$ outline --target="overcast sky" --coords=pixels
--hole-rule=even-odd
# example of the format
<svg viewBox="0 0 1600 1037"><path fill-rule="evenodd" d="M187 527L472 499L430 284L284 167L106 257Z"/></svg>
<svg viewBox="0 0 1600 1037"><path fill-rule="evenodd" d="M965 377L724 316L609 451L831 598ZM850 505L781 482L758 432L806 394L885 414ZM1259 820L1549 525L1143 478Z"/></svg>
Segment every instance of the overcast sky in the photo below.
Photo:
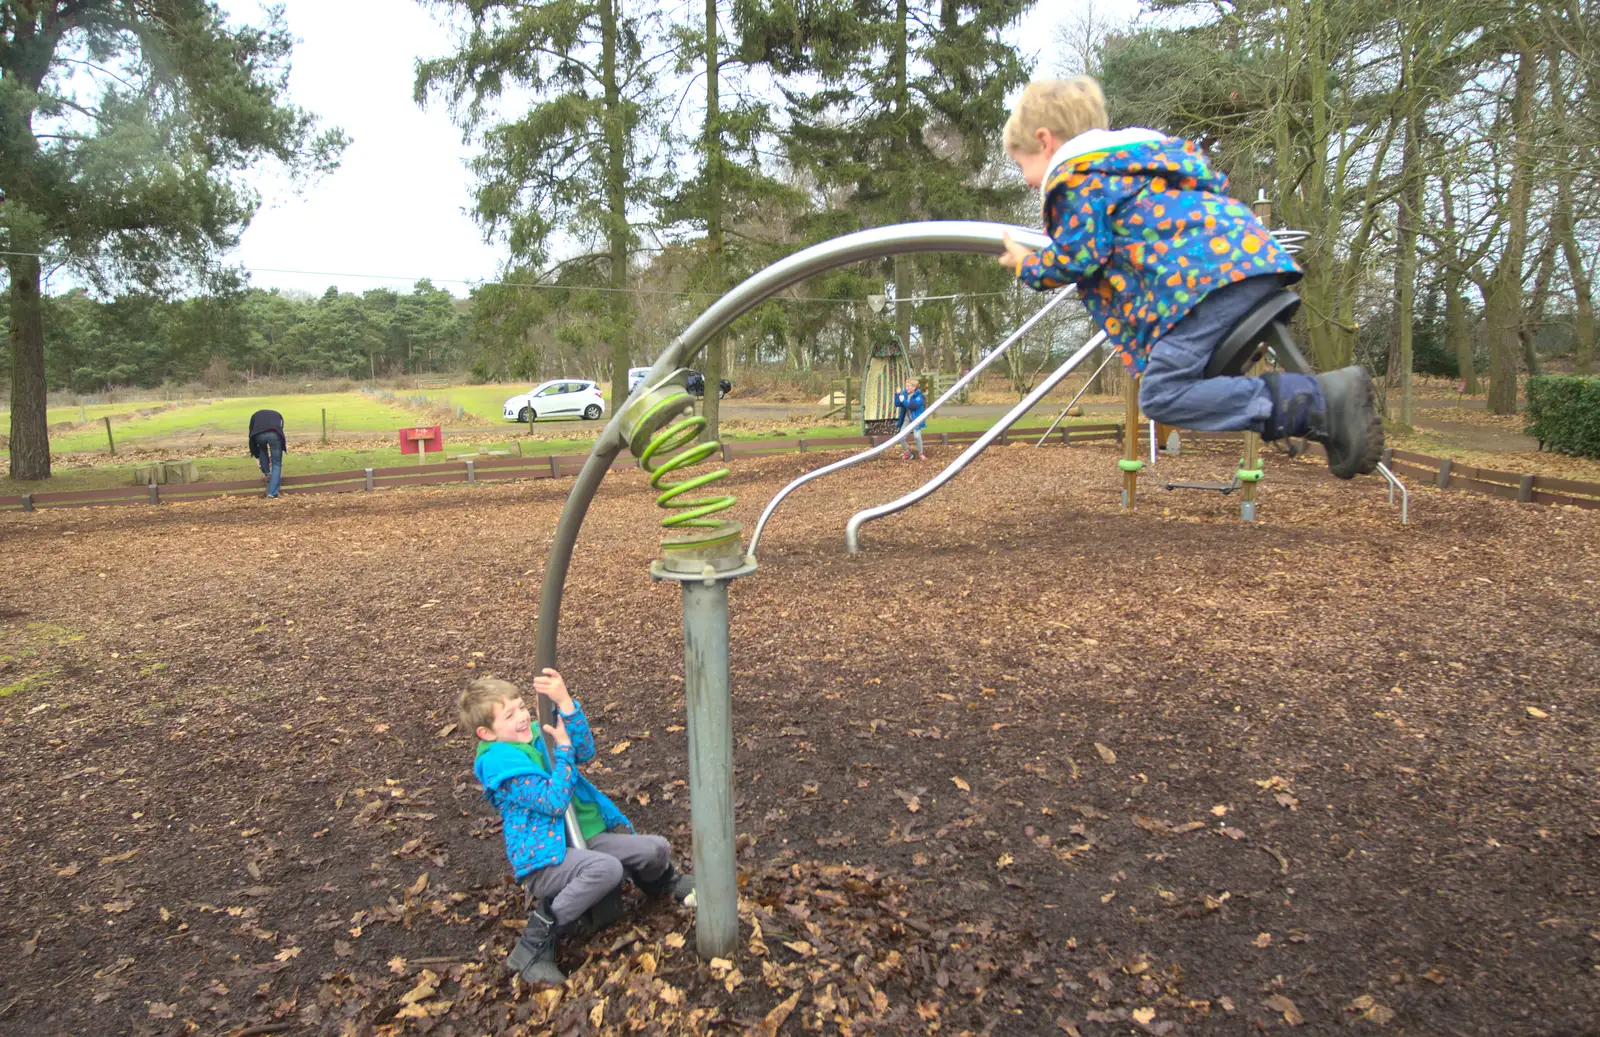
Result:
<svg viewBox="0 0 1600 1037"><path fill-rule="evenodd" d="M499 244L485 244L478 228L463 210L470 204L471 176L462 163L472 154L442 108L419 109L412 99L415 60L444 53L449 37L434 15L414 0L284 0L289 28L301 42L295 47L290 89L293 100L353 137L339 170L296 195L270 179L258 184L266 200L232 258L250 269L255 286L321 292L331 284L347 292L387 286L405 291L420 276L463 296L470 283L492 278L503 253ZM1069 19L1085 0L1042 0L1016 33L1037 56L1040 75L1052 72L1056 58L1033 41L1049 41L1056 26ZM1133 17L1138 0L1096 0L1096 13ZM258 0L228 0L224 6L237 18L257 21Z"/></svg>

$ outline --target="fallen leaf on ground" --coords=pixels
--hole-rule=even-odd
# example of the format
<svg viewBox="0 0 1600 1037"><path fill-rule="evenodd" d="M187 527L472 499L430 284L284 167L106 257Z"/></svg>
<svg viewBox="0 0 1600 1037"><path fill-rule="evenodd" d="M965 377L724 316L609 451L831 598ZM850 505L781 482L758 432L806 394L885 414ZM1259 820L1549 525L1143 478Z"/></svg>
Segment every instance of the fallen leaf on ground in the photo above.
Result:
<svg viewBox="0 0 1600 1037"><path fill-rule="evenodd" d="M170 1019L174 1017L175 1013L175 1005L167 1003L157 1002L151 1002L148 1009L148 1014L151 1018L160 1019Z"/></svg>
<svg viewBox="0 0 1600 1037"><path fill-rule="evenodd" d="M1531 716L1537 719L1546 719L1550 714L1536 707L1528 706L1525 711Z"/></svg>
<svg viewBox="0 0 1600 1037"><path fill-rule="evenodd" d="M798 1004L800 994L797 990L787 999L779 1004L769 1011L758 1026L757 1031L762 1037L774 1037Z"/></svg>
<svg viewBox="0 0 1600 1037"><path fill-rule="evenodd" d="M418 984L400 997L400 1004L405 1005L414 1004L433 995L438 989L439 977L429 969L423 969L418 978Z"/></svg>
<svg viewBox="0 0 1600 1037"><path fill-rule="evenodd" d="M1293 1001L1280 993L1267 998L1262 1002L1263 1006L1281 1014L1288 1025L1297 1026L1304 1023L1304 1018Z"/></svg>
<svg viewBox="0 0 1600 1037"><path fill-rule="evenodd" d="M286 961L298 956L302 953L303 948L297 946L282 949L274 956L274 960L281 961Z"/></svg>
<svg viewBox="0 0 1600 1037"><path fill-rule="evenodd" d="M1116 763L1117 759L1116 753L1110 748L1103 744L1097 742L1093 744L1095 749L1105 763L1110 764Z"/></svg>
<svg viewBox="0 0 1600 1037"><path fill-rule="evenodd" d="M1013 855L1008 852L1001 855L996 861L996 869L1003 869L1011 866L1014 862Z"/></svg>
<svg viewBox="0 0 1600 1037"><path fill-rule="evenodd" d="M618 743L609 750L612 755L619 754L627 750L631 745L631 741L626 740Z"/></svg>
<svg viewBox="0 0 1600 1037"><path fill-rule="evenodd" d="M1254 945L1259 948L1264 948L1270 946L1272 939L1271 934L1266 932L1262 932L1254 939Z"/></svg>
<svg viewBox="0 0 1600 1037"><path fill-rule="evenodd" d="M949 780L962 792L970 792L970 786L966 781L959 777L953 777Z"/></svg>
<svg viewBox="0 0 1600 1037"><path fill-rule="evenodd" d="M81 870L81 864L77 861L72 863L56 871L57 877L64 878L70 878L78 874Z"/></svg>
<svg viewBox="0 0 1600 1037"><path fill-rule="evenodd" d="M1144 1007L1133 1010L1131 1014L1134 1021L1141 1025L1148 1025L1154 1018L1156 1013L1154 1008Z"/></svg>

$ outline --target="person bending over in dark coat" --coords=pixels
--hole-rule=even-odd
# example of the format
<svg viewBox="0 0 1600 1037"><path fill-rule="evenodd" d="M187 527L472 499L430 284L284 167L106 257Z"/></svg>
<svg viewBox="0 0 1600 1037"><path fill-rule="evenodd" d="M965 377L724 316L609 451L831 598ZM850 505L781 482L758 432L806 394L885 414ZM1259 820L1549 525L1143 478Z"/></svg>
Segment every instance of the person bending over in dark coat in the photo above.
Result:
<svg viewBox="0 0 1600 1037"><path fill-rule="evenodd" d="M287 447L282 414L274 410L264 409L256 411L251 417L249 427L249 447L251 455L257 459L263 475L268 478L267 497L278 498L282 469L282 456Z"/></svg>

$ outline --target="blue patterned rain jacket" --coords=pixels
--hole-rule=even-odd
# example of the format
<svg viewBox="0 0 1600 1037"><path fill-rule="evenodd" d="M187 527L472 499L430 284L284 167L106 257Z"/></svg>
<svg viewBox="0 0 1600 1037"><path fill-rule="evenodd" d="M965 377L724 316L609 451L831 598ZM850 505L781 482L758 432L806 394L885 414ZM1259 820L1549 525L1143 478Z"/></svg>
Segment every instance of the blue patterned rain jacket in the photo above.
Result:
<svg viewBox="0 0 1600 1037"><path fill-rule="evenodd" d="M1301 271L1244 204L1227 195L1227 177L1213 170L1195 144L1146 129L1092 130L1064 144L1053 157L1040 189L1043 217L1053 245L1025 259L1018 274L1020 281L1041 292L1075 282L1087 308L1134 373L1143 372L1152 345L1214 289L1249 277L1276 275L1286 284L1300 280Z"/></svg>

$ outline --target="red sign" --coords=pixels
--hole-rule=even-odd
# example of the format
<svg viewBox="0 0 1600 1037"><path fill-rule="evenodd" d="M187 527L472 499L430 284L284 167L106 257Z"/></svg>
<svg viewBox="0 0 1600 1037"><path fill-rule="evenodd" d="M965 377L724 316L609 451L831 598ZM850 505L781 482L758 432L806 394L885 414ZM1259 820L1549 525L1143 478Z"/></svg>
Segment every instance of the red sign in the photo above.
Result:
<svg viewBox="0 0 1600 1037"><path fill-rule="evenodd" d="M401 454L410 454L443 451L442 426L403 428L399 430Z"/></svg>

